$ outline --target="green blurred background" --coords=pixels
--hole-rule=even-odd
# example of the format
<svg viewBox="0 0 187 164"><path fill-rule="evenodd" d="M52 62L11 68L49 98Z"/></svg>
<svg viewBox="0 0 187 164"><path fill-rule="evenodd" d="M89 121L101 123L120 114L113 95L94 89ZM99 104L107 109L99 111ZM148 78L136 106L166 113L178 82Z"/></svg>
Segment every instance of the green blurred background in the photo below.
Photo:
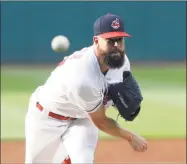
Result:
<svg viewBox="0 0 187 164"><path fill-rule="evenodd" d="M141 113L134 122L126 122L119 118L118 121L122 126L127 127L136 132L148 138L182 138L186 137L186 56L186 9L185 2L1 2L1 9L2 14L1 19L2 26L1 33L2 38L1 41L1 137L3 140L10 139L24 139L24 121L27 110L29 98L31 94L37 86L43 84L52 70L56 67L57 63L63 59L63 56L68 55L72 52L86 46L92 45L92 37L93 33L92 28L93 23L97 17L107 13L112 13L120 15L125 21L125 25L126 31L132 35L132 38L126 40L127 54L131 62L131 68L142 89L142 93L144 98ZM52 38L60 34L65 35L70 39L71 43L70 50L65 54L56 54L51 50L50 45ZM118 114L112 107L107 114L116 119ZM100 131L100 137L110 137Z"/></svg>

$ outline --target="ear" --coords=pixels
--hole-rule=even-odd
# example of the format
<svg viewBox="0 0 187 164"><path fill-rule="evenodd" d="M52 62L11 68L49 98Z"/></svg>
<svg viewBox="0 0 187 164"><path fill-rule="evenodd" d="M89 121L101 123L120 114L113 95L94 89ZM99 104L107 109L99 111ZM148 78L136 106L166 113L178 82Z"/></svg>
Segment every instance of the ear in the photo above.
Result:
<svg viewBox="0 0 187 164"><path fill-rule="evenodd" d="M98 44L98 37L96 36L94 36L93 39L94 44Z"/></svg>

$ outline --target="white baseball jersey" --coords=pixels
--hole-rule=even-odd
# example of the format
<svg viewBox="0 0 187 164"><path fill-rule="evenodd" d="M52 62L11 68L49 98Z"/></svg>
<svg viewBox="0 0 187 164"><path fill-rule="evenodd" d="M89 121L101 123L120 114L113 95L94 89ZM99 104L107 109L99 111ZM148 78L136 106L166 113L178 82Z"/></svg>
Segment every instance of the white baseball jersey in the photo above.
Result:
<svg viewBox="0 0 187 164"><path fill-rule="evenodd" d="M122 74L124 70L130 70L130 62L125 54L125 62L123 66L119 69L109 70L105 76L101 71L99 64L96 56L94 52L93 46L74 52L71 56L65 58L63 62L53 71L43 86L39 86L33 94L36 98L39 103L44 107L44 109L55 113L60 115L73 117L78 118L82 118L87 117L89 112L93 112L97 110L103 102L104 93L107 89L107 85L110 83L114 83L123 81ZM107 108L110 105L106 105Z"/></svg>

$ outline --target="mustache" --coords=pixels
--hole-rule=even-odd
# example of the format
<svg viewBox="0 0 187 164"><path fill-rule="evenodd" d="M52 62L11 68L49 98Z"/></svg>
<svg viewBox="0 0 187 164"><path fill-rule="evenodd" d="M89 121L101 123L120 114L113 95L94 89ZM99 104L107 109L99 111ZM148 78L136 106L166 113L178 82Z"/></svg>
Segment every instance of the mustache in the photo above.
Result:
<svg viewBox="0 0 187 164"><path fill-rule="evenodd" d="M119 47L113 47L107 50L109 50L109 53L117 53L117 52L121 53L126 50Z"/></svg>
<svg viewBox="0 0 187 164"><path fill-rule="evenodd" d="M125 52L123 51L118 49L116 50L110 51L109 54L113 54L120 53L121 54Z"/></svg>
<svg viewBox="0 0 187 164"><path fill-rule="evenodd" d="M125 51L119 50L115 51L113 51L108 53L108 57L109 56L113 57L112 56L115 58L116 56L116 58L119 57L124 57L125 53Z"/></svg>

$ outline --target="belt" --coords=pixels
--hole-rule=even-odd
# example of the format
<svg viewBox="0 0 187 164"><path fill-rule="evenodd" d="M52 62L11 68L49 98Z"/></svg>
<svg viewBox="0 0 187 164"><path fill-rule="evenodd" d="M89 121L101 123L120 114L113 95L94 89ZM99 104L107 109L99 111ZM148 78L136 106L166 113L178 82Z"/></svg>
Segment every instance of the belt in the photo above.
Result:
<svg viewBox="0 0 187 164"><path fill-rule="evenodd" d="M76 120L76 118L68 117L56 114L52 112L49 112L48 116L52 117L59 120ZM36 104L36 107L41 111L43 111L44 108L43 107L41 104L40 105L38 101Z"/></svg>

